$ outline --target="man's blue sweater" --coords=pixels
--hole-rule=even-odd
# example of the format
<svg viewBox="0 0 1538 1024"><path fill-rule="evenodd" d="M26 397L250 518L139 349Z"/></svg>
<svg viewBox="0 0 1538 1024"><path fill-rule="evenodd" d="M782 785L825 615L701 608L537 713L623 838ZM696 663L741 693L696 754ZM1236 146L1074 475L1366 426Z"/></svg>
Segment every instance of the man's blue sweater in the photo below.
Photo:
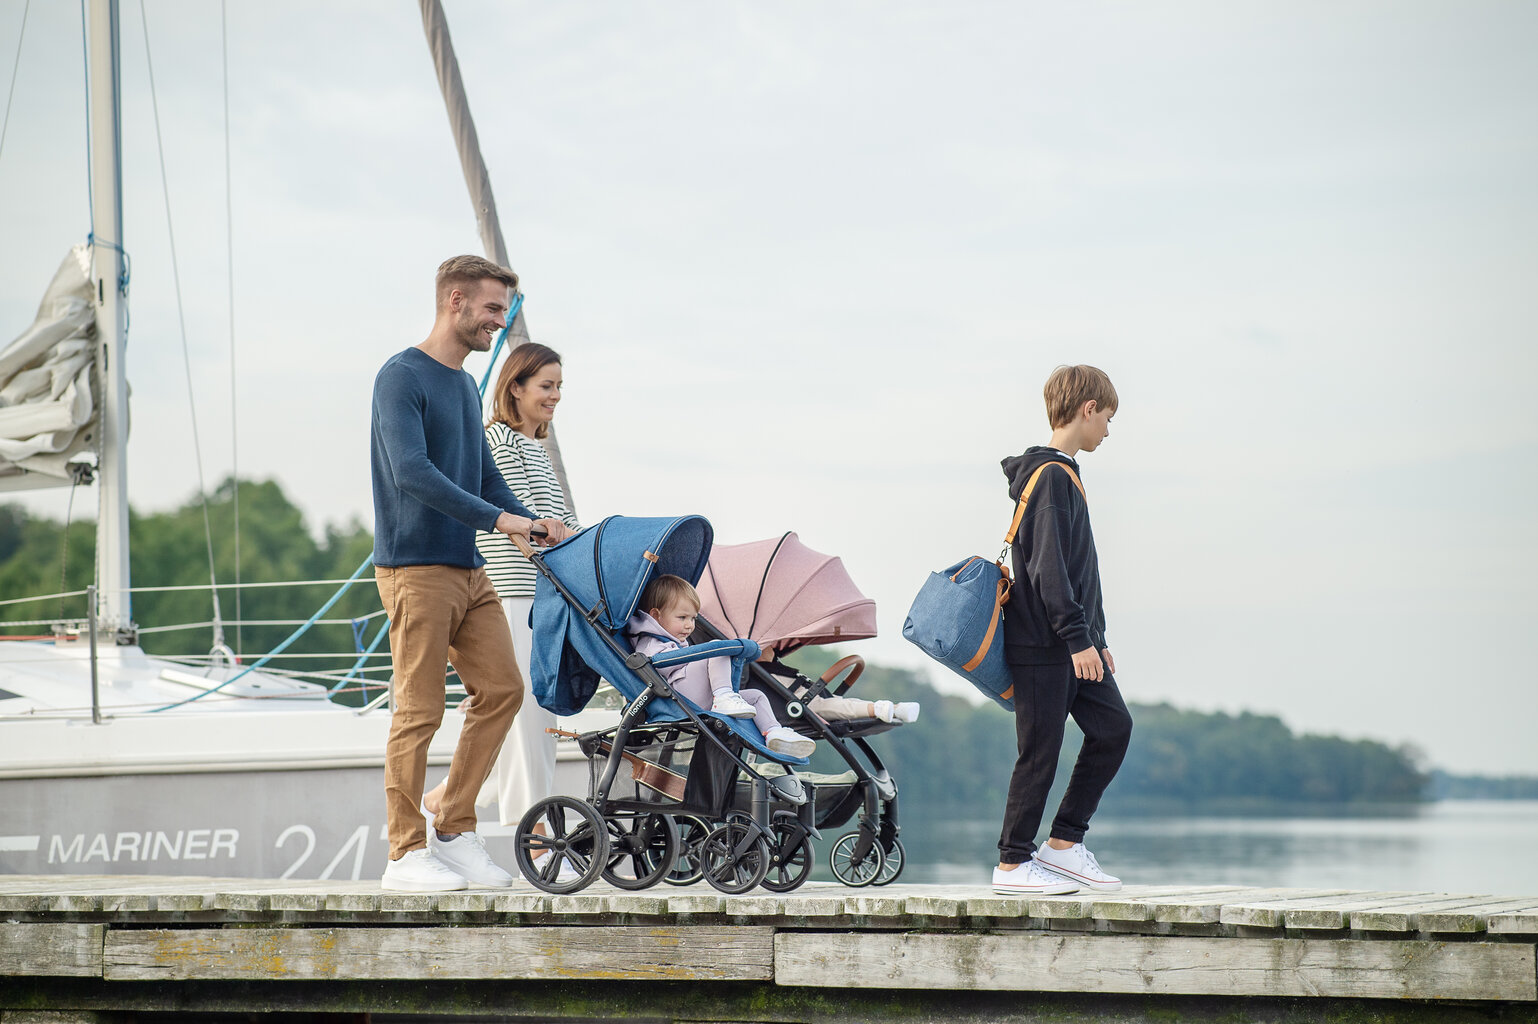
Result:
<svg viewBox="0 0 1538 1024"><path fill-rule="evenodd" d="M536 518L514 495L498 472L482 429L480 396L469 373L446 366L415 347L389 358L375 378L372 406L371 459L375 522L374 564L387 567L427 564L475 568L485 564L475 545L476 531L491 531L501 511Z"/></svg>

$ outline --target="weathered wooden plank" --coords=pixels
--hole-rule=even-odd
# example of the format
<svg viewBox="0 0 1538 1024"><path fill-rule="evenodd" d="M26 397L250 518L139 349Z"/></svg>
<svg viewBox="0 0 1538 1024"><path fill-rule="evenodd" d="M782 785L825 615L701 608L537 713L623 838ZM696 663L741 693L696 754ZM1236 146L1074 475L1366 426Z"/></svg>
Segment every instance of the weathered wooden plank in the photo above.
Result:
<svg viewBox="0 0 1538 1024"><path fill-rule="evenodd" d="M765 927L629 927L427 928L151 929L113 931L106 936L102 973L110 980L263 979L304 980L375 979L517 979L770 980L773 966L773 930Z"/></svg>
<svg viewBox="0 0 1538 1024"><path fill-rule="evenodd" d="M775 982L780 985L859 988L974 989L1173 995L1285 996L1426 999L1538 1000L1534 947L1527 944L1382 940L1260 938L1256 939L1044 934L1025 932L998 934L784 933L775 936Z"/></svg>
<svg viewBox="0 0 1538 1024"><path fill-rule="evenodd" d="M1487 919L1487 932L1499 934L1538 935L1538 898L1530 901L1526 907L1520 909L1506 910L1492 914Z"/></svg>
<svg viewBox="0 0 1538 1024"><path fill-rule="evenodd" d="M1412 918L1411 925L1417 932L1475 934L1487 931L1487 921L1490 916L1506 910L1526 909L1532 905L1531 899L1502 899L1483 897L1481 902L1471 906L1464 906L1433 908L1416 912Z"/></svg>
<svg viewBox="0 0 1538 1024"><path fill-rule="evenodd" d="M0 923L0 977L46 976L101 977L103 969L103 944L106 926L99 924L63 923Z"/></svg>
<svg viewBox="0 0 1538 1024"><path fill-rule="evenodd" d="M1410 932L1419 931L1418 919L1423 915L1435 912L1449 911L1478 906L1489 902L1493 898L1486 896L1463 896L1447 894L1413 903L1358 911L1350 913L1351 928L1362 931L1397 932Z"/></svg>
<svg viewBox="0 0 1538 1024"><path fill-rule="evenodd" d="M1217 919L1217 909L1223 900L1231 900L1242 891L1247 899L1253 898L1254 891L1234 886L1223 886L1210 889L1170 894L1157 890L1146 893L1125 891L1109 894L1091 894L1090 915L1098 920L1139 922L1152 920L1156 907L1167 906L1199 907L1203 899L1213 901L1207 905L1211 910L1198 923L1208 923Z"/></svg>
<svg viewBox="0 0 1538 1024"><path fill-rule="evenodd" d="M1220 911L1219 920L1224 924L1269 928L1278 928L1282 926L1284 910L1290 905L1307 905L1321 897L1330 896L1344 896L1350 894L1350 890L1334 889L1295 889L1287 896L1251 902L1241 898L1225 904Z"/></svg>
<svg viewBox="0 0 1538 1024"><path fill-rule="evenodd" d="M1401 895L1359 899L1336 897L1286 907L1282 915L1284 927L1297 930L1340 930L1349 927L1350 912L1383 909L1399 905L1422 902L1436 897L1435 893L1405 893Z"/></svg>

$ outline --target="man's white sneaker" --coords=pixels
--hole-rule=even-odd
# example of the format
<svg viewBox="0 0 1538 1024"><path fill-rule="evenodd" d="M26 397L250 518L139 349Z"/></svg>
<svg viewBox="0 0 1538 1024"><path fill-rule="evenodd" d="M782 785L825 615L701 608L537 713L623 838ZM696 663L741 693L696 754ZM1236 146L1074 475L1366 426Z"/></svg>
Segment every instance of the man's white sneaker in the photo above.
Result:
<svg viewBox="0 0 1538 1024"><path fill-rule="evenodd" d="M765 734L766 746L772 751L794 757L809 757L814 753L816 745L814 740L802 736L783 725L771 729Z"/></svg>
<svg viewBox="0 0 1538 1024"><path fill-rule="evenodd" d="M1002 895L1057 895L1068 894L1078 891L1080 885L1065 877L1045 870L1032 861L1027 861L1010 870L994 867L992 885L995 893Z"/></svg>
<svg viewBox="0 0 1538 1024"><path fill-rule="evenodd" d="M1075 881L1092 890L1105 892L1118 891L1123 887L1119 878L1110 875L1101 869L1094 855L1081 843L1077 843L1066 850L1060 850L1044 844L1034 853L1034 860L1048 870Z"/></svg>
<svg viewBox="0 0 1538 1024"><path fill-rule="evenodd" d="M752 718L755 713L754 707L736 692L728 691L716 694L710 710L715 713L737 718Z"/></svg>
<svg viewBox="0 0 1538 1024"><path fill-rule="evenodd" d="M472 831L462 833L450 840L440 839L435 830L430 828L428 832L429 849L436 858L475 887L497 888L511 886L513 879L512 875L494 863L486 851L484 841L478 834Z"/></svg>
<svg viewBox="0 0 1538 1024"><path fill-rule="evenodd" d="M408 852L398 859L389 861L381 880L381 888L385 890L416 892L434 892L462 890L468 888L466 879L445 865L426 849L417 849Z"/></svg>

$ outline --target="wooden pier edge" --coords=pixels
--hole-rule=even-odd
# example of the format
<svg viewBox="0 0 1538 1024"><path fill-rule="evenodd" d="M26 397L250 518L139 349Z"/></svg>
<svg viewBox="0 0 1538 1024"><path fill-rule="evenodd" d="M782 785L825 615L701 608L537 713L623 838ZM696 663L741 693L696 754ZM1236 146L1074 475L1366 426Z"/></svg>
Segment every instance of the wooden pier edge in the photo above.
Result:
<svg viewBox="0 0 1538 1024"><path fill-rule="evenodd" d="M513 1012L550 1019L715 1021L1050 1020L1095 1019L1092 1007L1130 1021L1220 1011L1298 1021L1392 1006L1395 1021L1472 1008L1538 1024L1538 900L1439 894L1260 889L1225 886L1128 887L1123 893L1024 899L997 897L981 887L892 886L883 892L813 882L796 893L725 896L703 887L629 893L604 886L558 898L525 888L427 895L380 893L377 884L166 878L0 876L0 1024L131 1021L135 1012L163 1014L269 1011L457 1015Z"/></svg>

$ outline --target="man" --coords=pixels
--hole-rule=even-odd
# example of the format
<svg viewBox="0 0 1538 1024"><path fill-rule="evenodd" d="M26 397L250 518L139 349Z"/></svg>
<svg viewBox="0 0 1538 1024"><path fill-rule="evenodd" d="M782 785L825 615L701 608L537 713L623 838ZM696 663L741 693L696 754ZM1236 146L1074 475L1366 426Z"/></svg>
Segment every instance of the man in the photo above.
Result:
<svg viewBox="0 0 1538 1024"><path fill-rule="evenodd" d="M471 352L488 351L509 310L509 291L518 285L514 272L477 256L459 256L443 262L437 274L435 323L425 341L390 358L375 379L372 407L371 465L375 518L375 578L389 622L394 678L394 714L387 744L385 780L390 857L381 885L390 890L439 891L511 884L512 876L492 862L475 830L474 800L491 767L523 699L524 687L507 622L474 543L477 530L529 538L534 524L546 530L549 544L559 542L568 532L561 520L535 518L505 485L484 439L479 393L462 363ZM424 786L428 747L445 713L445 662L453 664L469 696L440 811L430 830L419 808Z"/></svg>

